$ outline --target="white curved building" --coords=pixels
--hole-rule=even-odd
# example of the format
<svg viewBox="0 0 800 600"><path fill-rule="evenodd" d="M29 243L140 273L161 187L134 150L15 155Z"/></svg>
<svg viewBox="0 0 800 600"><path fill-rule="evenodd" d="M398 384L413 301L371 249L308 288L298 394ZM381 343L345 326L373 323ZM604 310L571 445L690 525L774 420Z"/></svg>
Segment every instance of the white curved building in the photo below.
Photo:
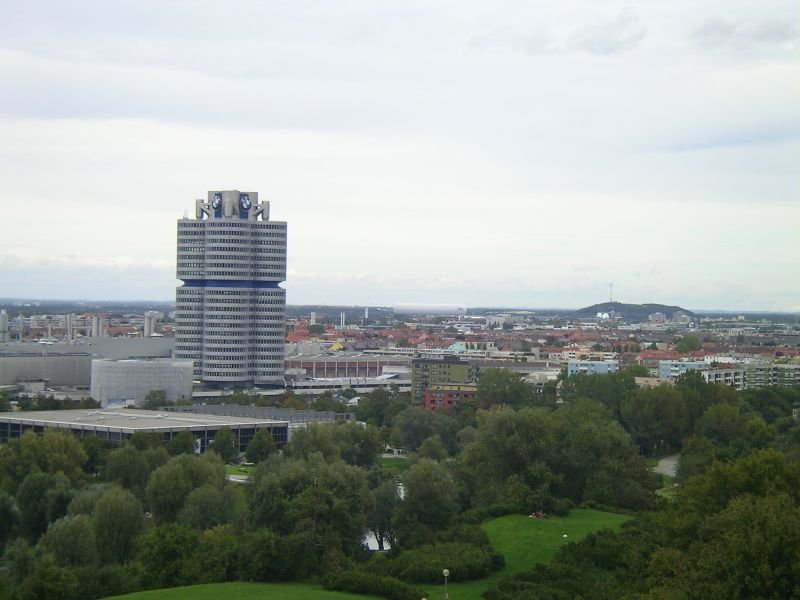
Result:
<svg viewBox="0 0 800 600"><path fill-rule="evenodd" d="M278 285L286 279L287 223L269 221L269 202L259 202L257 192L209 191L207 201L197 200L195 219L184 218L178 221L177 278L183 281L176 294L176 312L175 357L193 359L195 376L204 383L228 387L284 385L285 290Z"/></svg>

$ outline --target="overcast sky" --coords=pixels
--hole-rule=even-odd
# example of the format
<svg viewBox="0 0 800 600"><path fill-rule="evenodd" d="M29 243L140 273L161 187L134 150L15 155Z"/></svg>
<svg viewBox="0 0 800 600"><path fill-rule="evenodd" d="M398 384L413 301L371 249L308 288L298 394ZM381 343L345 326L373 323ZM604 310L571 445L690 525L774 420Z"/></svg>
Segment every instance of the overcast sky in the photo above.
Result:
<svg viewBox="0 0 800 600"><path fill-rule="evenodd" d="M595 0L523 1L345 0L287 1L40 1L3 3L4 36L0 40L0 224L0 297L168 300L174 298L176 220L210 189L250 190L271 201L272 219L289 221L288 303L386 305L398 302L444 302L480 306L577 307L607 300L611 280L615 299L628 302L660 302L694 308L800 310L800 9L796 0L652 0L631 4Z"/></svg>

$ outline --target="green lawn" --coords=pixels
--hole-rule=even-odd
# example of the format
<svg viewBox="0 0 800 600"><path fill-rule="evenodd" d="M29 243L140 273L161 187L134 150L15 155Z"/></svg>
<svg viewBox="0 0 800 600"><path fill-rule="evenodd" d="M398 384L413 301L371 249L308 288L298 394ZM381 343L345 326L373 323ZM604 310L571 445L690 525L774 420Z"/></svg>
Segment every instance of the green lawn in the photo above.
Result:
<svg viewBox="0 0 800 600"><path fill-rule="evenodd" d="M551 560L560 547L572 541L576 541L590 533L605 528L618 529L623 522L630 520L628 516L585 509L573 509L567 517L548 517L542 520L535 520L523 515L509 515L484 522L482 526L488 535L494 549L505 556L506 565L504 569L482 580L452 584L448 586L449 597L454 600L481 600L481 594L495 581L505 576L529 569L536 563L544 563ZM444 585L436 586L421 586L426 588L430 598L444 598Z"/></svg>
<svg viewBox="0 0 800 600"><path fill-rule="evenodd" d="M374 599L374 596L369 596L327 591L318 586L300 584L278 583L274 584L242 583L232 583L199 585L175 588L154 590L112 597L116 600L217 600L221 598L225 600L253 600L257 599L280 600L365 600Z"/></svg>
<svg viewBox="0 0 800 600"><path fill-rule="evenodd" d="M226 465L226 473L229 475L247 476L251 476L254 471L256 467L254 466L232 465L228 464L230 465Z"/></svg>
<svg viewBox="0 0 800 600"><path fill-rule="evenodd" d="M380 457L379 462L380 466L395 475L400 475L411 466L411 461L405 457Z"/></svg>

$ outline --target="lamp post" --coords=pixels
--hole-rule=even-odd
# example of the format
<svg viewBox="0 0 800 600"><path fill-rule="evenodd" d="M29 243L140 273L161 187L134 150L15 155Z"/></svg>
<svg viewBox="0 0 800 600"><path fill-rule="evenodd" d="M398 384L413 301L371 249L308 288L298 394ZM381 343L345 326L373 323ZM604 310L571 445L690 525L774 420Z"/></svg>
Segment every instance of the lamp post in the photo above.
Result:
<svg viewBox="0 0 800 600"><path fill-rule="evenodd" d="M445 582L445 600L449 600L448 589L447 585L448 583L448 578L450 574L449 570L445 568L442 572Z"/></svg>

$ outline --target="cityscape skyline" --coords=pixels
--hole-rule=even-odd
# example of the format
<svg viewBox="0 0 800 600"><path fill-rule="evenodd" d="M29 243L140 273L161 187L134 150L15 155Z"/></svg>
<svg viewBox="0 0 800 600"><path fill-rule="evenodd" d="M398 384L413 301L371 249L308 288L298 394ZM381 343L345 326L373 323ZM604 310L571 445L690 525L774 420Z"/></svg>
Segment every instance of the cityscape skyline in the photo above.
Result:
<svg viewBox="0 0 800 600"><path fill-rule="evenodd" d="M691 309L799 311L800 307L800 170L800 87L786 84L799 78L797 9L793 2L720 1L627 6L574 0L565 3L469 2L435 7L422 2L374 4L356 1L342 8L314 2L259 6L200 2L181 8L154 2L116 4L113 10L93 2L21 4L10 7L8 35L0 43L0 69L12 93L0 98L0 172L5 225L0 247L0 294L7 297L172 300L175 284L175 222L201 189L256 189L276 206L275 218L293 223L286 303L390 306L398 302L462 303L469 306L582 307L606 300L613 280L615 300L679 305Z"/></svg>

